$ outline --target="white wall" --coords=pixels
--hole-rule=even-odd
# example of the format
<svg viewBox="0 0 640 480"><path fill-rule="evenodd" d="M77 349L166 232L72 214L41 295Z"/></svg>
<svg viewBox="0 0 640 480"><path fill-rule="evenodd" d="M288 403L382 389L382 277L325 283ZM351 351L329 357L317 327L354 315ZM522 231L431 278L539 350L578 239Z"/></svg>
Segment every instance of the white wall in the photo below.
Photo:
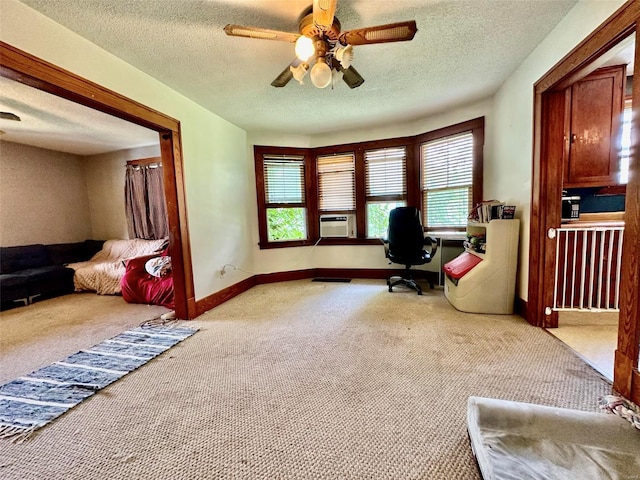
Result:
<svg viewBox="0 0 640 480"><path fill-rule="evenodd" d="M2 14L0 18L0 38L5 42L179 120L181 125L185 183L196 299L200 299L236 282L237 278L218 278L213 274L223 263L252 262L250 210L245 202L250 190L255 190L251 178L247 178L246 132L203 108L156 80L16 0L2 0Z"/></svg>
<svg viewBox="0 0 640 480"><path fill-rule="evenodd" d="M76 242L91 238L91 221L88 204L88 194L83 169L83 160L79 156L8 142L0 142L0 246L27 245L37 243L46 244Z"/></svg>
<svg viewBox="0 0 640 480"><path fill-rule="evenodd" d="M124 194L126 162L131 160L160 157L160 144L154 146L131 149L84 157L84 172L87 184L88 202L91 217L92 239L129 239L126 219Z"/></svg>
<svg viewBox="0 0 640 480"><path fill-rule="evenodd" d="M485 171L485 196L502 200L517 205L517 217L522 220L517 293L523 299L528 299L529 249L529 232L533 139L533 86L540 78L623 4L623 0L584 0L579 2L509 78L494 97L494 120L491 143L494 148L492 158Z"/></svg>

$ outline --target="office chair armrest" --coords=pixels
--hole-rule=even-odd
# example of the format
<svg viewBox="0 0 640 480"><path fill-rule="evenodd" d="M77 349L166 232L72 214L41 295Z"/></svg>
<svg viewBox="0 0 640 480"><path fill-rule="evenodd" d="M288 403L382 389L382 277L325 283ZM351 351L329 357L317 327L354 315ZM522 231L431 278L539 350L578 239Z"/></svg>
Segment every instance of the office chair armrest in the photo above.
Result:
<svg viewBox="0 0 640 480"><path fill-rule="evenodd" d="M429 254L430 258L433 258L435 254L437 251L437 247L438 243L437 240L431 237L428 236L424 238L424 240L423 245L431 247L430 248L430 250L426 252Z"/></svg>

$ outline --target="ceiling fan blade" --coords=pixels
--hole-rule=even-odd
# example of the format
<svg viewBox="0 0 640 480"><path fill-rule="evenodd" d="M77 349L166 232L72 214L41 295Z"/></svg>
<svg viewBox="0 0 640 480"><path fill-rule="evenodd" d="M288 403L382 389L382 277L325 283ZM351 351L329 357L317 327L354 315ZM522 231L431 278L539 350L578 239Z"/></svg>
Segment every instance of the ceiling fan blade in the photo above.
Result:
<svg viewBox="0 0 640 480"><path fill-rule="evenodd" d="M313 0L313 22L320 30L325 31L329 30L333 23L337 5L337 0Z"/></svg>
<svg viewBox="0 0 640 480"><path fill-rule="evenodd" d="M351 65L348 69L343 68L340 62L334 57L332 60L332 65L334 69L339 71L343 73L343 81L352 89L358 87L364 83L364 79Z"/></svg>
<svg viewBox="0 0 640 480"><path fill-rule="evenodd" d="M224 30L227 35L241 37L258 39L275 40L295 43L300 36L300 34L267 29L256 27L252 27L230 24L224 27Z"/></svg>
<svg viewBox="0 0 640 480"><path fill-rule="evenodd" d="M412 40L417 30L416 21L409 21L370 27L361 28L342 32L339 37L339 41L344 45L358 45L393 42Z"/></svg>
<svg viewBox="0 0 640 480"><path fill-rule="evenodd" d="M274 87L278 87L278 88L286 86L293 77L293 73L290 67L296 67L302 63L298 58L295 58L276 78L271 84Z"/></svg>
<svg viewBox="0 0 640 480"><path fill-rule="evenodd" d="M351 66L347 69L343 69L343 80L351 89L356 88L363 84L365 80L354 68L355 67Z"/></svg>
<svg viewBox="0 0 640 480"><path fill-rule="evenodd" d="M278 88L286 86L293 77L293 74L288 65L277 78L272 81L271 85Z"/></svg>

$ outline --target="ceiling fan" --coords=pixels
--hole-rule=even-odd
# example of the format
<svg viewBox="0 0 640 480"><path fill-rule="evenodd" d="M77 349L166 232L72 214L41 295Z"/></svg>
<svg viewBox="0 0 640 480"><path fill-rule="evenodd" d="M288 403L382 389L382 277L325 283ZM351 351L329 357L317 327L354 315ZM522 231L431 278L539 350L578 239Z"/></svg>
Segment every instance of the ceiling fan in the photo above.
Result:
<svg viewBox="0 0 640 480"><path fill-rule="evenodd" d="M293 77L303 85L303 79L308 71L313 85L319 88L324 88L331 84L335 74L342 74L342 79L351 88L356 88L364 82L364 78L350 65L353 58L353 46L371 44L412 40L417 30L415 20L342 31L339 20L335 16L338 0L313 0L312 6L304 12L299 25L299 33L286 32L261 28L230 24L223 28L227 35L257 39L274 40L295 43L296 59L270 84L275 87L284 87Z"/></svg>

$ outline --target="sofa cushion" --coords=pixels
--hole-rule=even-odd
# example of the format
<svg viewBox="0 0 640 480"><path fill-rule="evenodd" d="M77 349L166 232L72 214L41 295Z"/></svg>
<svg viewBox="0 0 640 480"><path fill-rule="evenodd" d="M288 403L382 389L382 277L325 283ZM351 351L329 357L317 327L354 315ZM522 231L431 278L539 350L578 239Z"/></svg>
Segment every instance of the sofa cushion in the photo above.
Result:
<svg viewBox="0 0 640 480"><path fill-rule="evenodd" d="M29 296L34 296L39 295L39 299L71 293L74 291L74 283L73 279L74 273L72 269L61 266L49 266L21 271L18 274L28 279L28 288Z"/></svg>
<svg viewBox="0 0 640 480"><path fill-rule="evenodd" d="M36 281L49 280L56 280L73 278L73 270L62 266L44 266L46 267L41 267L23 270L15 273L15 275L24 277L28 279L28 281L32 283Z"/></svg>
<svg viewBox="0 0 640 480"><path fill-rule="evenodd" d="M45 247L53 265L66 265L72 263L82 262L91 259L97 252L101 250L104 241L92 240L86 240L82 242L45 245Z"/></svg>
<svg viewBox="0 0 640 480"><path fill-rule="evenodd" d="M29 278L22 275L16 274L0 274L0 287L4 293L5 288L15 287L20 286L25 286L28 284Z"/></svg>
<svg viewBox="0 0 640 480"><path fill-rule="evenodd" d="M0 273L5 274L12 273L27 269L52 265L44 245L40 244L31 245L10 247L0 247Z"/></svg>
<svg viewBox="0 0 640 480"><path fill-rule="evenodd" d="M3 305L10 304L16 300L25 299L28 297L28 277L15 274L0 274L0 300Z"/></svg>
<svg viewBox="0 0 640 480"><path fill-rule="evenodd" d="M70 263L79 262L87 260L85 250L84 242L80 242L76 243L70 243L46 245L45 248L47 251L53 265L63 266Z"/></svg>
<svg viewBox="0 0 640 480"><path fill-rule="evenodd" d="M88 239L83 242L84 244L85 258L82 260L88 260L92 258L96 254L101 251L105 242L104 240L92 240Z"/></svg>

